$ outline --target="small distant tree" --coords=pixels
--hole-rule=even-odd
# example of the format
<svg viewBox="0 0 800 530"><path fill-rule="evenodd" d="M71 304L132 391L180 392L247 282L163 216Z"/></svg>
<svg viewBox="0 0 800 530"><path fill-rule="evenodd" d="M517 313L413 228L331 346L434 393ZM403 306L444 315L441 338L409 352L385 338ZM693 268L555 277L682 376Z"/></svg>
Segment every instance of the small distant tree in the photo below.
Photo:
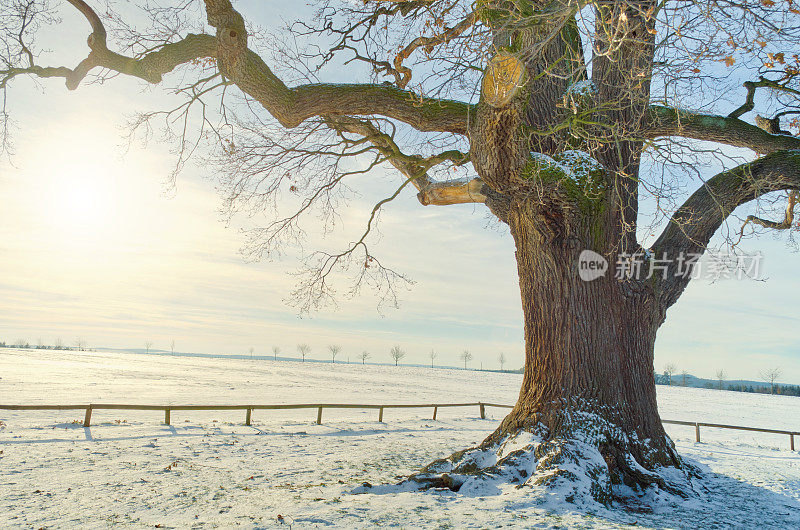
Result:
<svg viewBox="0 0 800 530"><path fill-rule="evenodd" d="M765 370L760 373L762 380L770 384L770 393L774 395L776 388L776 381L782 376L782 371L780 367L776 367L771 369Z"/></svg>
<svg viewBox="0 0 800 530"><path fill-rule="evenodd" d="M504 365L507 359L503 352L501 352L498 357L498 363L499 361L501 371L504 371Z"/></svg>
<svg viewBox="0 0 800 530"><path fill-rule="evenodd" d="M300 353L302 360L303 363L305 360L306 355L310 352L311 348L308 344L302 343L304 344L299 344L297 345L297 349L298 353Z"/></svg>
<svg viewBox="0 0 800 530"><path fill-rule="evenodd" d="M28 343L27 342L25 339L17 339L14 344L15 347L20 348L26 348Z"/></svg>
<svg viewBox="0 0 800 530"><path fill-rule="evenodd" d="M146 341L145 343L146 353L150 354L149 353L149 352L153 345L153 342L151 341Z"/></svg>
<svg viewBox="0 0 800 530"><path fill-rule="evenodd" d="M173 355L174 357L175 351L175 339L171 340L170 345L171 355Z"/></svg>
<svg viewBox="0 0 800 530"><path fill-rule="evenodd" d="M431 350L429 354L429 356L431 360L431 368L435 367L434 366L434 362L438 355L436 351L432 350Z"/></svg>
<svg viewBox="0 0 800 530"><path fill-rule="evenodd" d="M272 349L274 360L277 360L277 357L281 350L282 349L278 346L273 346Z"/></svg>
<svg viewBox="0 0 800 530"><path fill-rule="evenodd" d="M250 347L248 351L251 358L253 356L254 352L254 347Z"/></svg>
<svg viewBox="0 0 800 530"><path fill-rule="evenodd" d="M723 385L726 379L727 379L727 375L725 371L721 369L716 372L716 376L718 384L718 389L721 390L723 389Z"/></svg>
<svg viewBox="0 0 800 530"><path fill-rule="evenodd" d="M471 360L473 359L473 355L467 350L464 350L460 356L460 358L464 363L464 368L466 371L467 367L467 363Z"/></svg>
<svg viewBox="0 0 800 530"><path fill-rule="evenodd" d="M370 357L370 355L365 349L360 355L360 357L362 361L362 365L365 364L365 360Z"/></svg>
<svg viewBox="0 0 800 530"><path fill-rule="evenodd" d="M336 356L340 353L341 349L341 346L337 345L329 345L329 347L328 347L332 357L332 363L335 363Z"/></svg>
<svg viewBox="0 0 800 530"><path fill-rule="evenodd" d="M86 347L86 343L85 339L78 337L75 341L75 348L80 351L84 351Z"/></svg>
<svg viewBox="0 0 800 530"><path fill-rule="evenodd" d="M664 374L667 378L668 385L670 385L671 387L672 381L672 376L677 370L677 366L673 363L667 363L664 368Z"/></svg>
<svg viewBox="0 0 800 530"><path fill-rule="evenodd" d="M682 379L682 386L686 387L687 385L687 380L688 372L685 370L684 369L681 373Z"/></svg>
<svg viewBox="0 0 800 530"><path fill-rule="evenodd" d="M56 338L54 344L54 349L59 350L63 349L63 342L61 338L59 337L60 338Z"/></svg>
<svg viewBox="0 0 800 530"><path fill-rule="evenodd" d="M391 358L395 361L395 365L397 366L400 360L405 357L405 353L397 344L391 348L390 353Z"/></svg>

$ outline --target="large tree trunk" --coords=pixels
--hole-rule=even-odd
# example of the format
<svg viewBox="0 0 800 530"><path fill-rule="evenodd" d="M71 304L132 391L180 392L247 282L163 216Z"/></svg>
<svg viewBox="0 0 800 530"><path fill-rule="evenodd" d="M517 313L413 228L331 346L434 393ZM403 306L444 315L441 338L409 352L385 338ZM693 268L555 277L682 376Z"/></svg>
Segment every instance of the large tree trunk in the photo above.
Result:
<svg viewBox="0 0 800 530"><path fill-rule="evenodd" d="M562 209L535 199L509 205L502 214L514 237L525 323L525 371L518 402L496 431L478 447L460 452L430 465L414 479L426 486L459 489L502 476L510 483L535 487L571 488L566 498L584 496L609 504L622 484L637 493L653 485L684 496L692 490L687 481L675 481L675 477L687 478L694 471L683 465L661 423L657 409L653 364L654 342L663 314L656 301L654 282L647 280L622 280L615 278L615 246L602 235L609 232L619 235L619 231L601 226L603 216L561 215ZM578 261L583 250L597 251L609 261L605 275L591 281L581 280ZM683 471L664 473L665 467Z"/></svg>
<svg viewBox="0 0 800 530"><path fill-rule="evenodd" d="M620 280L615 277L615 263L611 261L605 274L592 281L581 280L578 269L580 253L585 250L605 250L577 234L554 233L530 207L517 207L509 212L508 220L515 243L523 310L526 348L524 378L518 403L499 430L499 434L530 425L533 420L558 432L563 410L584 409L600 415L629 432L657 443L665 437L657 411L653 364L653 356L656 331L662 320L651 284Z"/></svg>
<svg viewBox="0 0 800 530"><path fill-rule="evenodd" d="M597 421L604 439L598 448L608 466L612 481L622 481L632 485L642 480L627 460L631 456L645 469L654 470L661 466L681 466L680 461L663 429L657 409L653 364L656 332L663 319L651 282L616 279L614 253L608 248L598 248L603 242L591 237L604 232L597 226L587 234L562 232L552 229L537 209L529 206L518 206L510 209L507 218L515 243L525 325L525 370L518 403L487 442L494 443L521 429L545 428L547 437L556 439L575 435L576 419L590 417ZM580 253L585 250L600 251L610 262L604 275L592 281L581 280L578 269Z"/></svg>

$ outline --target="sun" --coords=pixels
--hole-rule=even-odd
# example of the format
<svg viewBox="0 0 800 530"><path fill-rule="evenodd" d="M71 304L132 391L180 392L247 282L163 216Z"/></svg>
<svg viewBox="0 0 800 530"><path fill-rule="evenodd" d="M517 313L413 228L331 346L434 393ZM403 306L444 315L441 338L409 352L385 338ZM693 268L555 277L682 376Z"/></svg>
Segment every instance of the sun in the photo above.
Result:
<svg viewBox="0 0 800 530"><path fill-rule="evenodd" d="M108 205L112 198L110 193L94 174L86 178L74 178L70 179L62 185L56 198L57 203L54 207L54 215L62 226L78 228L85 230L96 230L103 222L108 220L109 212Z"/></svg>
<svg viewBox="0 0 800 530"><path fill-rule="evenodd" d="M117 222L113 205L118 202L113 189L102 177L102 168L84 164L77 167L67 168L58 173L56 178L52 175L45 179L50 181L49 188L42 198L42 215L54 236L64 239L64 243L75 244L89 244L96 243L106 238L110 230Z"/></svg>
<svg viewBox="0 0 800 530"><path fill-rule="evenodd" d="M30 168L31 186L38 190L31 199L37 215L36 223L43 231L42 235L55 246L76 249L101 251L105 247L114 246L122 234L135 226L131 219L144 217L133 209L139 195L131 189L132 174L142 173L135 158L121 159L119 148L112 139L92 131L92 128L75 126L63 128L72 132L68 139L61 131L45 137L39 146L39 152L48 155L36 157Z"/></svg>
<svg viewBox="0 0 800 530"><path fill-rule="evenodd" d="M47 259L87 263L109 263L116 259L128 264L134 255L141 256L159 246L186 245L187 238L206 237L186 213L187 200L174 197L165 186L164 177L170 167L168 158L157 148L140 148L136 146L121 146L119 131L113 124L83 116L40 131L35 142L27 143L18 158L26 163L14 179L20 202L19 207L28 231L28 243L47 250ZM205 192L192 192L195 188L186 183L183 190L184 196L206 198Z"/></svg>

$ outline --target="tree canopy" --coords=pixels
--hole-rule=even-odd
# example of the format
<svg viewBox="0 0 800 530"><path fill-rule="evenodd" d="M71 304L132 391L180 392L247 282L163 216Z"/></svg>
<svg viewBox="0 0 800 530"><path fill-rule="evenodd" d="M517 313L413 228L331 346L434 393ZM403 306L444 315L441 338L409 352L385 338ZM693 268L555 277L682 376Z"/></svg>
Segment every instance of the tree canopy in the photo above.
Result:
<svg viewBox="0 0 800 530"><path fill-rule="evenodd" d="M537 107L520 151L541 153L536 172L565 165L564 151L589 152L607 168L629 248L641 227L640 196L651 197L657 206L651 223L673 218L652 247L656 253L700 250L737 206L761 197L761 211L747 218L750 227L791 228L798 180L800 73L798 10L792 0L653 2L542 2L427 0L320 1L314 19L292 23L279 41L269 37L227 0L183 1L160 6L148 2L123 4L69 0L60 9L43 0L15 0L1 7L0 87L3 91L3 121L7 148L15 77L61 78L70 90L123 75L173 87L185 100L178 107L142 113L132 127L147 130L160 119L178 146L177 170L203 144L223 171L221 179L230 213L277 207L287 194L299 199L290 213L279 210L273 222L252 232L251 252L260 257L303 237L301 219L310 214L320 215L323 231L337 220L336 208L349 195L348 180L384 164L396 169L402 177L372 211L361 237L336 253L313 253L297 294L304 310L332 298L330 274L340 268L354 270L353 293L366 283L392 300L392 282L405 277L382 264L370 251L369 240L381 208L409 188L415 188L421 205L488 203L496 214L503 197L534 191L522 163L498 177L484 171L492 156L476 140L487 124L486 109L525 85ZM84 18L88 35L86 53L63 65L51 63L50 45L62 19L74 20L75 12ZM688 177L698 177L712 164L726 169L709 180L682 205L678 202ZM354 79L345 83L329 83L319 77L346 64ZM662 290L666 306L673 302L686 285L676 280ZM645 175L637 172L640 154L648 163ZM789 191L789 207L773 192ZM767 218L785 210L785 220ZM627 162L625 149L638 152ZM581 194L592 196L585 182Z"/></svg>

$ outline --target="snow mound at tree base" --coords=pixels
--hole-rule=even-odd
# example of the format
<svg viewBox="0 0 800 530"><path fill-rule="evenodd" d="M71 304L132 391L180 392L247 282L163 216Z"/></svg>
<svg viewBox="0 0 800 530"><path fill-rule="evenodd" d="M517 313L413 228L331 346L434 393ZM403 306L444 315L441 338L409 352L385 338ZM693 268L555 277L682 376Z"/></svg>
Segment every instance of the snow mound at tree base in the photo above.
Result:
<svg viewBox="0 0 800 530"><path fill-rule="evenodd" d="M627 449L633 442L598 417L582 414L582 421L570 425L569 436L550 437L541 423L531 430L521 430L505 436L501 441L457 452L447 458L436 461L397 485L373 486L366 484L353 493L386 493L420 490L450 490L466 496L479 497L498 495L522 495L544 506L562 506L565 502L579 508L591 511L607 508L617 508L638 512L649 512L653 506L699 500L704 494L703 477L698 468L678 459L680 467L648 465L649 469L640 464ZM675 452L671 440L666 439L669 449ZM641 452L642 442L636 441Z"/></svg>

